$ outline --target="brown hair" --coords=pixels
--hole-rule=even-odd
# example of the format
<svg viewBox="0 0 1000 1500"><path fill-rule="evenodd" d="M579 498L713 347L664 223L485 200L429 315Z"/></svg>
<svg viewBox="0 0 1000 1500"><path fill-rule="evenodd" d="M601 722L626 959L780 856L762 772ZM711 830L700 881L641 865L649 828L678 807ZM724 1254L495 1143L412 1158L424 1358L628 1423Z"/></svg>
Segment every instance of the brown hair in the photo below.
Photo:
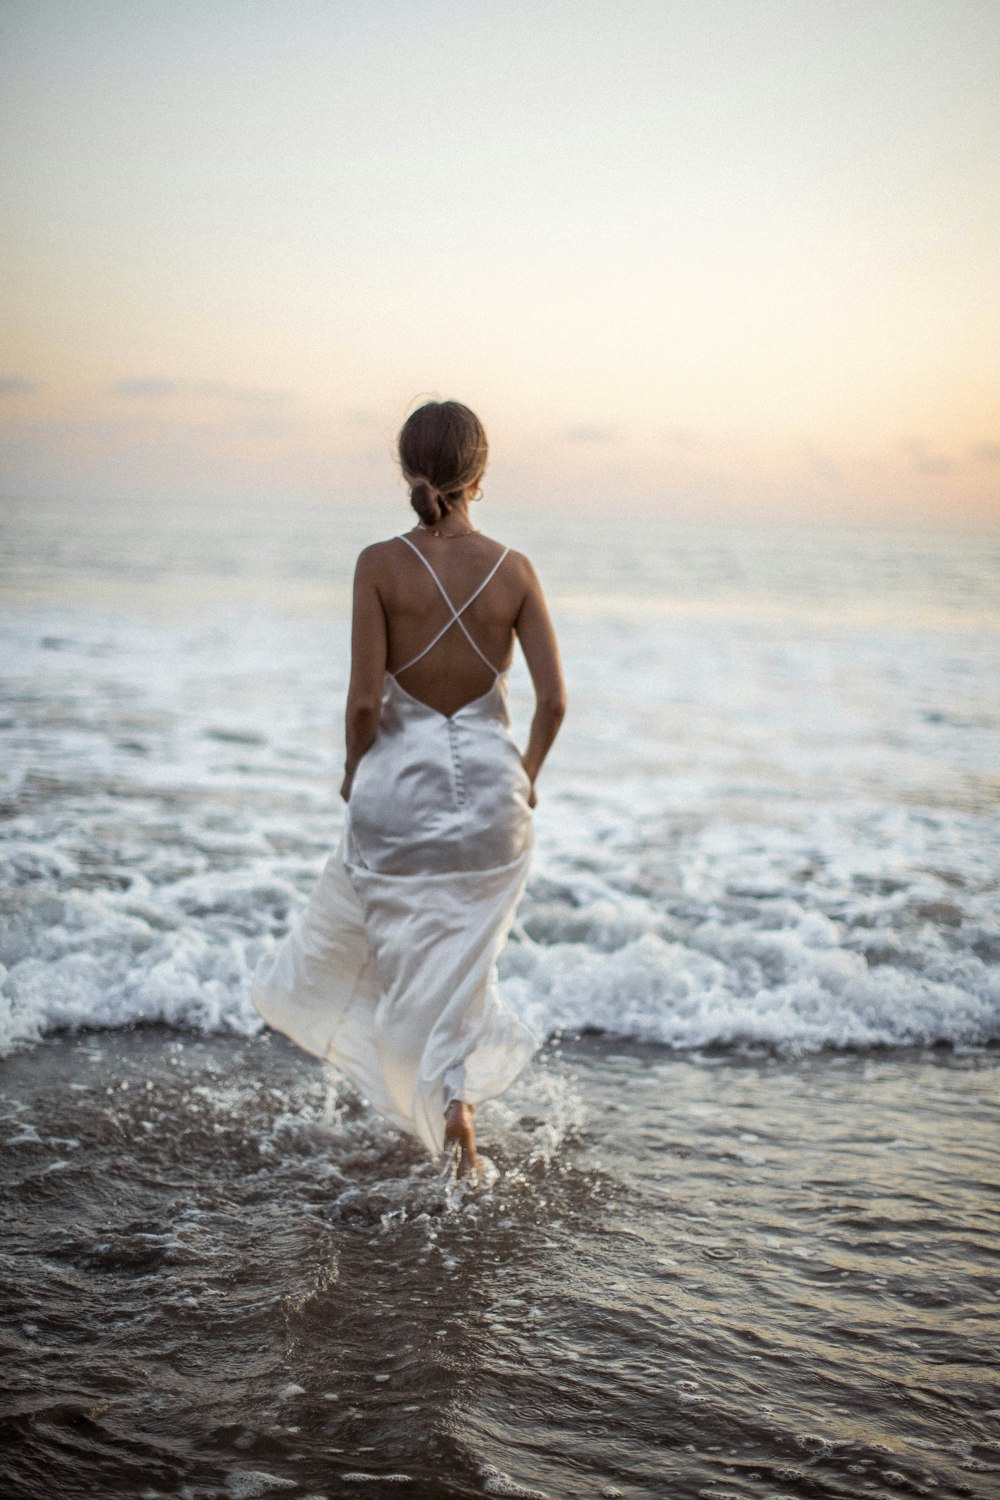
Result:
<svg viewBox="0 0 1000 1500"><path fill-rule="evenodd" d="M398 455L403 474L410 487L411 504L423 523L433 525L449 512L465 489L479 481L486 467L488 446L484 428L474 413L458 401L429 402L417 409L405 422L398 436Z"/></svg>

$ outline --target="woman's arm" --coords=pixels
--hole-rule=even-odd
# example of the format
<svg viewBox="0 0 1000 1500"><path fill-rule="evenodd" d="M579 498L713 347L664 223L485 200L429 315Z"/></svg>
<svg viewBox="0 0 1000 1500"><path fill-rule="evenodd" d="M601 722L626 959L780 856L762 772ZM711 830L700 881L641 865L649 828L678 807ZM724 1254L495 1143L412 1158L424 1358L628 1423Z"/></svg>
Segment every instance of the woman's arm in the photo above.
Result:
<svg viewBox="0 0 1000 1500"><path fill-rule="evenodd" d="M346 709L345 735L346 747L345 774L340 794L346 802L349 798L357 764L374 741L379 722L387 651L387 636L385 615L375 581L376 567L371 547L360 553L355 573L353 606L351 674Z"/></svg>
<svg viewBox="0 0 1000 1500"><path fill-rule="evenodd" d="M555 633L540 583L530 563L525 558L528 574L528 588L515 625L515 630L522 647L535 690L536 707L531 726L527 748L522 756L522 762L532 783L532 789L529 801L533 808L536 804L534 783L547 754L557 735L566 711L566 694Z"/></svg>

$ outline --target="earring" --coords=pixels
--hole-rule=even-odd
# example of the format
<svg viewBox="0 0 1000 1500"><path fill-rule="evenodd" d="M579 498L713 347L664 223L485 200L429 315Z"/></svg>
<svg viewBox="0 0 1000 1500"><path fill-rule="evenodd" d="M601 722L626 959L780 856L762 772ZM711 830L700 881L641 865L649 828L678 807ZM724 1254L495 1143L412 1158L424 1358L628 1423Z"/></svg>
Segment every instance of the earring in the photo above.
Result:
<svg viewBox="0 0 1000 1500"><path fill-rule="evenodd" d="M481 486L477 486L470 496L470 500L474 502L482 499L483 493Z"/></svg>

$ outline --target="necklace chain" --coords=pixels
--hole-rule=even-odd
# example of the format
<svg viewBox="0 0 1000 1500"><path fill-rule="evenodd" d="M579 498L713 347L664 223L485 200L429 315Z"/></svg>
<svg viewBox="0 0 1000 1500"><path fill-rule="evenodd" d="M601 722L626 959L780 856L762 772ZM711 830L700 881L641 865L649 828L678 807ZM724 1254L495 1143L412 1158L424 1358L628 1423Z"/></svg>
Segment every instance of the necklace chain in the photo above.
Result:
<svg viewBox="0 0 1000 1500"><path fill-rule="evenodd" d="M445 533L423 522L418 522L418 529L441 539L458 539L475 534L479 534L478 528L472 527L465 531L454 533Z"/></svg>

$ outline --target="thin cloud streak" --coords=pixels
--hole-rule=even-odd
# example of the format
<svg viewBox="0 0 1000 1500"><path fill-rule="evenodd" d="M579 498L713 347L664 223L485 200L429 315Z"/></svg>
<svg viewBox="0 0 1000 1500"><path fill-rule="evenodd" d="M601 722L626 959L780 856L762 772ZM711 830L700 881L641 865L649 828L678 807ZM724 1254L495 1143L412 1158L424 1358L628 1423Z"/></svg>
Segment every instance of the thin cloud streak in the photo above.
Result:
<svg viewBox="0 0 1000 1500"><path fill-rule="evenodd" d="M806 454L806 463L809 472L818 479L840 483L844 477L843 468L836 463L823 451L817 448L809 448Z"/></svg>
<svg viewBox="0 0 1000 1500"><path fill-rule="evenodd" d="M902 443L903 451L909 461L911 467L915 472L926 475L945 475L955 472L958 466L953 460L944 455L930 452L919 439L911 438Z"/></svg>
<svg viewBox="0 0 1000 1500"><path fill-rule="evenodd" d="M620 435L616 429L588 423L580 423L565 429L563 436L566 441L579 444L603 444L618 441Z"/></svg>
<svg viewBox="0 0 1000 1500"><path fill-rule="evenodd" d="M697 445L699 439L692 429L684 427L673 426L666 429L663 434L664 440L672 446L682 449L688 449Z"/></svg>
<svg viewBox="0 0 1000 1500"><path fill-rule="evenodd" d="M288 401L294 398L295 393L291 391L233 384L221 382L182 381L153 377L140 377L116 382L111 388L112 394L129 399L166 400L185 397L204 398L240 405L274 404Z"/></svg>

